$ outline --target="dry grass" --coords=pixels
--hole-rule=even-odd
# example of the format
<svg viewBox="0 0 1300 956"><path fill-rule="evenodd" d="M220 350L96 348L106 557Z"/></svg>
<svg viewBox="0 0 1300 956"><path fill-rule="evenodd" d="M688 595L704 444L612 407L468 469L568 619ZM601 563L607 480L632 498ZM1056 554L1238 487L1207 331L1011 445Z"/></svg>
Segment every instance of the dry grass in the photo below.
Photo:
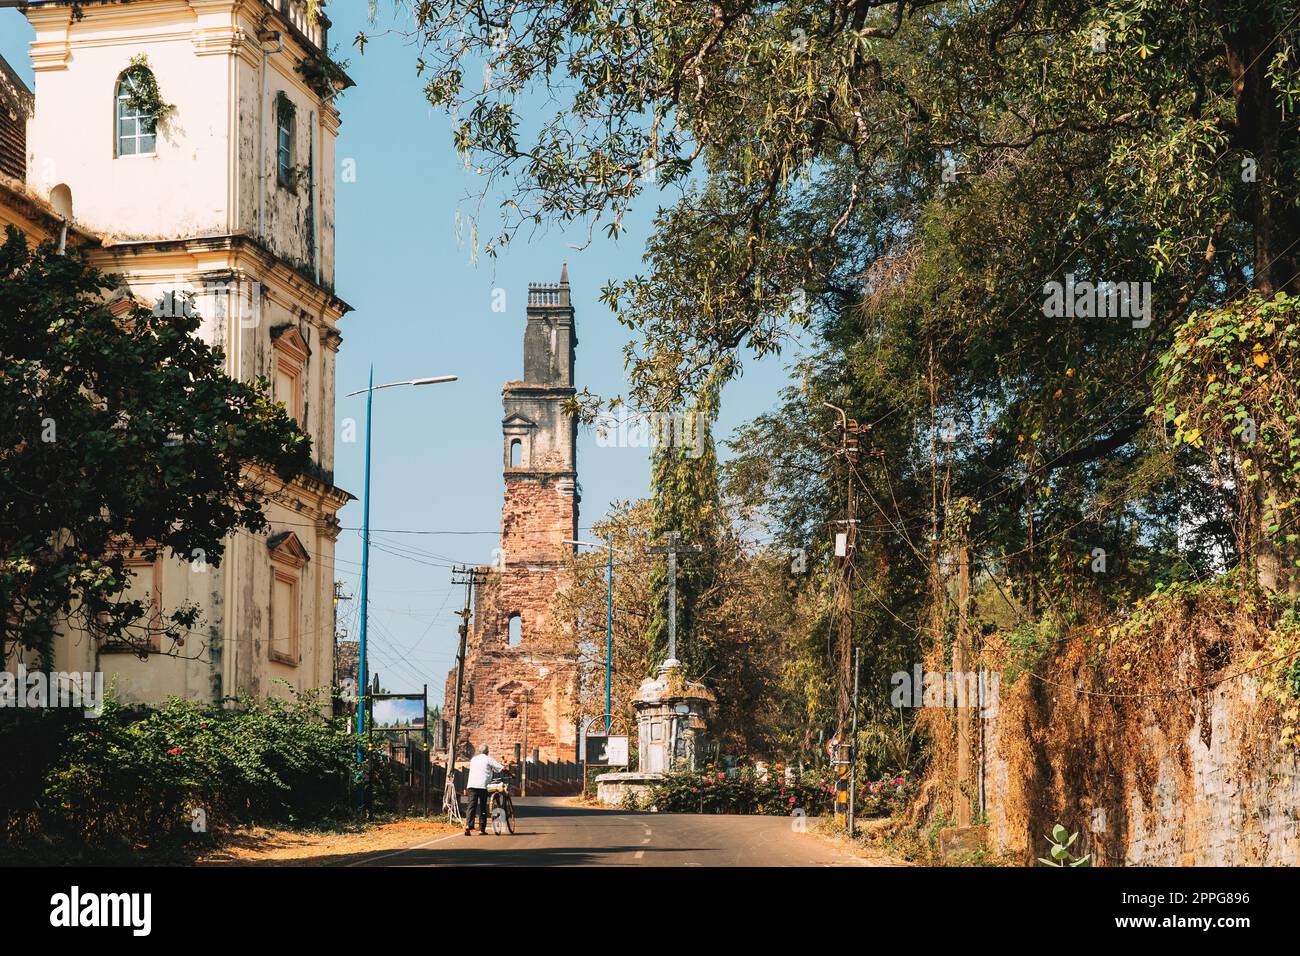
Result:
<svg viewBox="0 0 1300 956"><path fill-rule="evenodd" d="M411 819L371 825L356 831L314 832L253 828L237 831L224 838L220 846L199 856L194 863L201 865L274 866L279 865L317 865L350 861L370 855L404 848L457 833L460 829L441 820Z"/></svg>

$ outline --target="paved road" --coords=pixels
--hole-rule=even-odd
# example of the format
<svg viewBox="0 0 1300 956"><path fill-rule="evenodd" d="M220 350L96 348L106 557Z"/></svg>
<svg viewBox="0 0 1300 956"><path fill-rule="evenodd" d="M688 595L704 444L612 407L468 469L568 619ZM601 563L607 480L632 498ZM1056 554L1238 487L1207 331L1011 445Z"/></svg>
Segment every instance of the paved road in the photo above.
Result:
<svg viewBox="0 0 1300 956"><path fill-rule="evenodd" d="M517 821L515 835L475 835L466 837L459 833L403 850L385 852L347 861L348 866L462 866L471 865L560 866L859 866L865 862L833 847L811 834L794 832L788 817L627 813L588 809L570 803L567 798L539 798L516 799Z"/></svg>

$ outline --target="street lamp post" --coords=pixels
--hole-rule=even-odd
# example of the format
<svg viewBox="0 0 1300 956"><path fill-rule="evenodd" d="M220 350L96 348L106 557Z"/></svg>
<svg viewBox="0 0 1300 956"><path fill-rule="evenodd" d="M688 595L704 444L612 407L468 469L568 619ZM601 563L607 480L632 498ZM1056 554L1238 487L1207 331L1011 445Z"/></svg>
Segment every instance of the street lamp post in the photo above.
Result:
<svg viewBox="0 0 1300 956"><path fill-rule="evenodd" d="M613 603L613 538L612 533L607 542L608 548L607 581L607 633L605 689L605 733L609 735L611 718L611 680L612 658L612 625ZM601 547L600 544L570 539L566 539L563 543L581 546L596 547Z"/></svg>
<svg viewBox="0 0 1300 956"><path fill-rule="evenodd" d="M372 364L369 374L369 382L367 388L348 393L346 397L367 393L365 464L363 498L363 543L360 608L358 679L359 695L357 700L355 756L359 781L363 760L363 743L365 706L364 702L367 689L367 662L368 582L371 452L371 438L373 393L380 389L402 386L415 386L456 381L458 376L446 375L374 385Z"/></svg>

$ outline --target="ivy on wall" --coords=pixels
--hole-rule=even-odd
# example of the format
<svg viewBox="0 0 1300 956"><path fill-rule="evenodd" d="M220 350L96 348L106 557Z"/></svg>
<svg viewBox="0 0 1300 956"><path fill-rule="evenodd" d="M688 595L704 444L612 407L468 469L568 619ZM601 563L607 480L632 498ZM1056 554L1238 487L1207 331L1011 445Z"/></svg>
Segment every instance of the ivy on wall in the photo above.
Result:
<svg viewBox="0 0 1300 956"><path fill-rule="evenodd" d="M282 125L288 125L292 124L296 116L297 108L285 91L282 90L277 93L276 100L276 109L277 121Z"/></svg>
<svg viewBox="0 0 1300 956"><path fill-rule="evenodd" d="M163 100L156 78L146 55L142 53L131 58L126 75L127 82L125 86L128 106L135 112L150 116L156 125L164 121L176 108Z"/></svg>
<svg viewBox="0 0 1300 956"><path fill-rule="evenodd" d="M1177 331L1172 347L1161 356L1157 367L1154 404L1149 411L1171 431L1174 444L1188 445L1205 451L1212 465L1226 466L1235 487L1245 498L1256 498L1262 506L1263 530L1279 545L1292 552L1300 541L1300 531L1288 514L1300 504L1300 439L1295 435L1300 418L1300 396L1296 384L1300 354L1300 299L1280 292L1271 298L1255 294L1193 317Z"/></svg>

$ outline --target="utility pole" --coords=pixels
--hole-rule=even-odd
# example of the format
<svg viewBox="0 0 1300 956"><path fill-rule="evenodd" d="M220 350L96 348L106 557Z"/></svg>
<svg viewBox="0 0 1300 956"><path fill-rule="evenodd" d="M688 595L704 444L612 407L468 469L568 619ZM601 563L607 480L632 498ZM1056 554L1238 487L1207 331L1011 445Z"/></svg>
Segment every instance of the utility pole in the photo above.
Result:
<svg viewBox="0 0 1300 956"><path fill-rule="evenodd" d="M450 814L454 808L453 819L460 817L454 786L454 778L456 751L461 723L461 712L468 629L471 612L474 585L482 581L484 574L482 570L465 566L455 566L452 576L453 584L464 584L466 588L464 609L456 614L463 619L458 627L459 641L456 662L456 685L450 737L447 745L446 772L444 791L444 807Z"/></svg>
<svg viewBox="0 0 1300 956"><path fill-rule="evenodd" d="M838 613L837 670L837 719L836 736L842 739L850 705L850 672L853 666L852 637L852 599L853 563L856 547L856 490L854 468L859 452L857 432L861 429L856 422L850 422L843 409L824 401L825 406L838 411L841 421L841 447L838 454L844 456L846 472L846 518L843 522L845 530L835 534L835 556L841 559L841 584Z"/></svg>
<svg viewBox="0 0 1300 956"><path fill-rule="evenodd" d="M431 377L374 385L373 364L369 371L368 388L348 393L348 398L365 392L367 396L362 539L362 566L361 571L358 681L359 690L356 718L356 784L362 783L364 721L367 684L368 571L369 567L370 534L369 530L373 407L374 391L403 386L417 386L455 381L458 377L449 375Z"/></svg>
<svg viewBox="0 0 1300 956"><path fill-rule="evenodd" d="M953 651L953 669L955 673L957 694L954 702L957 723L956 746L956 785L954 794L956 825L964 827L971 825L971 801L968 786L971 769L972 738L968 675L970 671L971 647L970 620L970 573L969 550L964 540L959 549L958 604L958 629Z"/></svg>
<svg viewBox="0 0 1300 956"><path fill-rule="evenodd" d="M853 669L854 673L853 684L852 729L850 740L850 777L848 801L848 832L851 839L855 836L856 759L858 741L857 731L859 700L860 648L855 647Z"/></svg>
<svg viewBox="0 0 1300 956"><path fill-rule="evenodd" d="M676 531L669 533L669 544L649 547L648 554L666 554L668 559L668 644L666 665L675 666L679 663L676 657L676 628L677 608L676 593L677 571L677 553L701 553L704 548L700 545L683 545L679 544L680 534Z"/></svg>
<svg viewBox="0 0 1300 956"><path fill-rule="evenodd" d="M362 782L363 753L365 726L365 705L367 686L367 651L369 536L372 418L374 386L373 364L369 372L369 384L367 390L365 463L363 506L362 559L360 595L360 616L358 658L358 694L355 724L356 729L355 772L358 785Z"/></svg>
<svg viewBox="0 0 1300 956"><path fill-rule="evenodd" d="M523 758L521 762L520 793L521 798L526 797L527 779L527 769L529 756L528 741L528 722L531 691L526 687L523 692L524 715L523 720Z"/></svg>

